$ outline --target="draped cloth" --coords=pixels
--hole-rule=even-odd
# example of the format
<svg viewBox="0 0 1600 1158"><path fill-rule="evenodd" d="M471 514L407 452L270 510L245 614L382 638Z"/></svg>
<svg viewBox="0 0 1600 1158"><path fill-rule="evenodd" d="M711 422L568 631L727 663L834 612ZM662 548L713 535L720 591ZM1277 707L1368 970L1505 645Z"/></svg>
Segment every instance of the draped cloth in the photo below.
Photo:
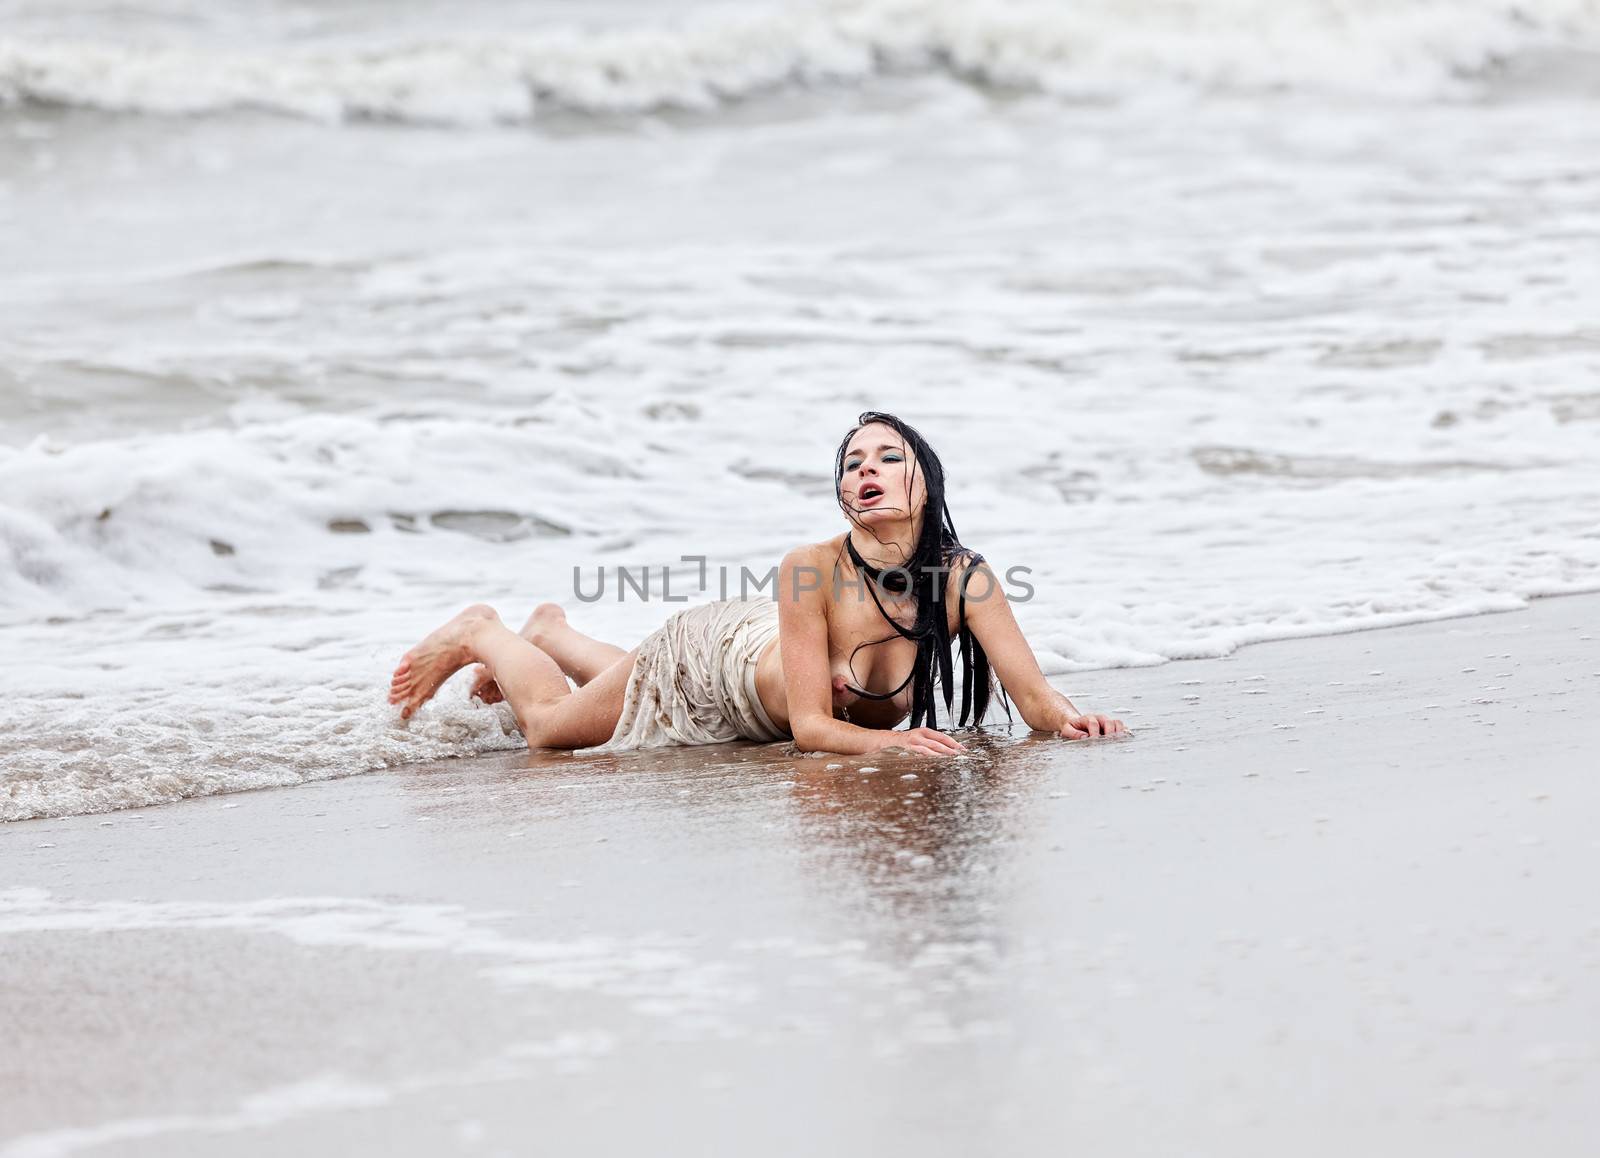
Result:
<svg viewBox="0 0 1600 1158"><path fill-rule="evenodd" d="M582 754L679 745L701 745L744 739L767 742L789 737L771 721L760 700L755 679L757 662L765 646L779 634L777 603L770 599L726 599L679 610L641 642L626 689L622 711L611 738L603 744L577 751Z"/></svg>

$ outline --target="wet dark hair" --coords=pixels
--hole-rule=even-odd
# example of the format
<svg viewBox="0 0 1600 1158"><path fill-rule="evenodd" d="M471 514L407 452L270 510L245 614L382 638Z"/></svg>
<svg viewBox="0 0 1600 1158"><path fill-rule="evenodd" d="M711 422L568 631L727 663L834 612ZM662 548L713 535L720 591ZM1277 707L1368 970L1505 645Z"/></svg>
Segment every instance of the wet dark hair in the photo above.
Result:
<svg viewBox="0 0 1600 1158"><path fill-rule="evenodd" d="M927 493L921 530L911 558L879 571L859 557L848 535L844 544L881 614L899 636L916 642L916 655L908 681L913 686L909 727L937 727L935 684L941 689L947 715L954 717L953 660L944 592L945 577L958 563L967 565L961 581L958 633L963 668L962 697L958 728L978 724L984 717L993 688L998 689L1009 720L1012 710L1004 689L993 675L986 654L967 625L965 616L966 586L984 556L960 543L945 501L945 471L937 454L920 433L895 415L867 410L839 444L834 470L836 499L852 525L866 529L857 516L859 509L846 505L842 490L846 453L853 437L866 425L883 424L895 430L915 458L914 472L907 477L908 498L917 472L921 472ZM908 580L916 608L914 627L906 628L887 614L878 596L878 584L892 592L906 591ZM878 695L856 687L849 690L867 700L890 700L906 686L904 682L893 692ZM896 638L892 635L858 644L850 656L852 668L856 650Z"/></svg>

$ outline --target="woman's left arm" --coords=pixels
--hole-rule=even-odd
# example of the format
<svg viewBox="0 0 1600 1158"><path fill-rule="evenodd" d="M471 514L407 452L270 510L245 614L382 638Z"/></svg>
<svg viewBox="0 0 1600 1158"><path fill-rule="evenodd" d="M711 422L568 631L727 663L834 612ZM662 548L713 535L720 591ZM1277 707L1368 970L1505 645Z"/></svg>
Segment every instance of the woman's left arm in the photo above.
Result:
<svg viewBox="0 0 1600 1158"><path fill-rule="evenodd" d="M1035 730L1055 732L1067 739L1127 734L1123 722L1103 715L1081 713L1068 698L1049 685L1010 608L1009 601L986 561L965 568L957 567L952 577L952 597L958 600L965 585L967 622L1006 692L1017 705L1026 723Z"/></svg>

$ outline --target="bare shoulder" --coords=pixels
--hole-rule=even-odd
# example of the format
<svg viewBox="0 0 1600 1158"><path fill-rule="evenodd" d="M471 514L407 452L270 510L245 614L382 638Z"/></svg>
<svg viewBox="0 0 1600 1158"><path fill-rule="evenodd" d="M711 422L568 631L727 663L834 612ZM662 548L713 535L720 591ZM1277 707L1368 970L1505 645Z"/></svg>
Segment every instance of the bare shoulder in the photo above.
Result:
<svg viewBox="0 0 1600 1158"><path fill-rule="evenodd" d="M812 543L799 544L788 553L792 556L803 557L810 561L825 557L831 558L836 551L842 548L844 536L840 535L824 540Z"/></svg>
<svg viewBox="0 0 1600 1158"><path fill-rule="evenodd" d="M823 570L831 566L843 549L844 536L840 535L830 539L814 543L801 544L791 549L783 558L782 565L783 569L808 567Z"/></svg>
<svg viewBox="0 0 1600 1158"><path fill-rule="evenodd" d="M969 601L973 598L975 588L981 590L985 585L985 575L992 582L994 573L984 556L971 548L962 546L948 555L944 564L948 571L946 578L946 598L953 602L959 599L964 589Z"/></svg>
<svg viewBox="0 0 1600 1158"><path fill-rule="evenodd" d="M989 605L999 593L999 583L991 564L981 553L963 546L947 557L945 563L947 570L945 597L950 631L953 637L963 623L974 624L988 619Z"/></svg>
<svg viewBox="0 0 1600 1158"><path fill-rule="evenodd" d="M807 597L808 593L824 591L832 563L836 556L836 550L842 542L842 538L815 543L800 544L786 553L780 563L777 588L780 602L814 605L827 602L818 594Z"/></svg>

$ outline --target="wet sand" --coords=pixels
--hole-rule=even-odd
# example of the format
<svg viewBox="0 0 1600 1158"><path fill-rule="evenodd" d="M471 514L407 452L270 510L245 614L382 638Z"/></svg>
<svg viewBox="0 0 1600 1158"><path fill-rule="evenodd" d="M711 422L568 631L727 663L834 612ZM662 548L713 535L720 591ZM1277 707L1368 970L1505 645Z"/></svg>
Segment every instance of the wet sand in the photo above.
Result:
<svg viewBox="0 0 1600 1158"><path fill-rule="evenodd" d="M971 760L789 758L782 744L578 760L557 755L480 758L124 813L0 827L0 1154L516 1153L1010 1154L1587 1155L1600 1128L1600 837L1596 831L1600 597L1572 597L1504 615L1253 647L1227 659L1088 673L1059 682L1084 707L1121 713L1137 734L1126 742L1070 743L1018 732L973 744Z"/></svg>

